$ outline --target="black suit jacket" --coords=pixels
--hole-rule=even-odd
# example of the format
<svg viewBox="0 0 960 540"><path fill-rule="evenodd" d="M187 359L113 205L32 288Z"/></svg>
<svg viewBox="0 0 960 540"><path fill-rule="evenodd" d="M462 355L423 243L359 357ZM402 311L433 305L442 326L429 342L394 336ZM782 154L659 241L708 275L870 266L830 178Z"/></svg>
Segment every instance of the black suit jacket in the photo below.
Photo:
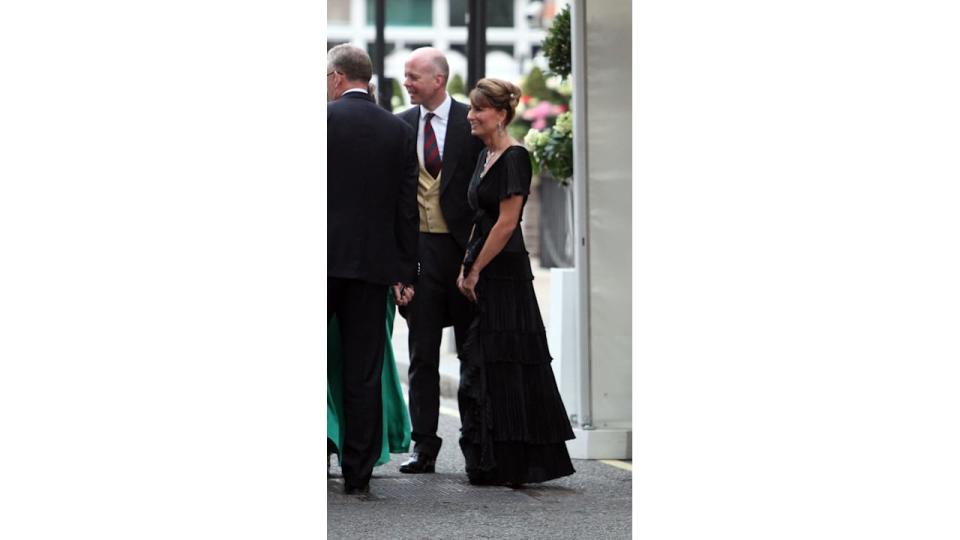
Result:
<svg viewBox="0 0 960 540"><path fill-rule="evenodd" d="M355 279L380 284L415 283L417 275L417 245L419 218L416 195L419 165L416 150L416 132L394 115L380 107L366 93L348 93L327 105L328 210L328 276Z"/></svg>
<svg viewBox="0 0 960 540"><path fill-rule="evenodd" d="M444 218L451 233L462 249L465 249L471 229L473 214L467 203L467 189L483 144L481 140L470 134L470 128L467 119L468 106L451 99L451 105L444 145L440 193L440 205ZM415 142L420 118L420 106L416 106L398 114L414 131Z"/></svg>

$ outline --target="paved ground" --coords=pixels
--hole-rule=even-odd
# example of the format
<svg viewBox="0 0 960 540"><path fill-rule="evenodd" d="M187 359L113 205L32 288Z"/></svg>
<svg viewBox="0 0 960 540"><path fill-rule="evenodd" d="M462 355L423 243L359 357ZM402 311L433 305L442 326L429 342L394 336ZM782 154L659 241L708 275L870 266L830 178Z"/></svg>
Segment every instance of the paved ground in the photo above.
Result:
<svg viewBox="0 0 960 540"><path fill-rule="evenodd" d="M437 464L437 473L430 475L406 475L398 472L399 465L407 456L396 454L391 462L375 470L370 497L344 496L342 478L334 456L327 488L328 539L436 539L459 538L627 539L631 537L631 488L632 472L603 462L574 460L576 474L565 478L516 490L504 487L478 487L469 485L463 472L464 463L457 444L459 420L455 415L456 401L443 399L439 433L444 442Z"/></svg>
<svg viewBox="0 0 960 540"><path fill-rule="evenodd" d="M407 475L399 473L398 468L407 455L395 455L391 462L375 470L370 497L344 496L342 479L335 457L328 483L328 537L332 539L445 539L449 538L618 539L631 537L631 473L629 464L621 463L621 467L598 461L574 460L575 474L569 477L516 490L504 487L479 487L468 485L464 471L464 464L457 442L460 425L455 401L459 370L451 333L445 334L441 358L442 411L438 433L444 441L437 463L437 473L430 475ZM406 383L408 365L406 321L397 316L392 341L401 378ZM549 325L549 271L540 268L534 259L535 287L545 324Z"/></svg>

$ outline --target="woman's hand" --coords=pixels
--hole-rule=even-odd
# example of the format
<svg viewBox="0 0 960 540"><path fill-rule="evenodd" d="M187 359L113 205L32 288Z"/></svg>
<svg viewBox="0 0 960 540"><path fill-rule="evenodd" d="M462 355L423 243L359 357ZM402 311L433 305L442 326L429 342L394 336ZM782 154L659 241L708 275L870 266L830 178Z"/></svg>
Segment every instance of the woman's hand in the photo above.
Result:
<svg viewBox="0 0 960 540"><path fill-rule="evenodd" d="M475 289L478 281L478 277L476 272L471 272L464 276L462 268L459 278L458 276L457 284L460 291L470 300L475 303L477 302L477 298Z"/></svg>

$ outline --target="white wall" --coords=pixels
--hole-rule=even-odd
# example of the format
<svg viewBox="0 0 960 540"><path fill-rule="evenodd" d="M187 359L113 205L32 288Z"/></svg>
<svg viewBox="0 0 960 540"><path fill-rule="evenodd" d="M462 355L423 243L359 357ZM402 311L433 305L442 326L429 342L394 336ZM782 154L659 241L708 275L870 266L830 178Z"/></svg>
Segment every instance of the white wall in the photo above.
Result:
<svg viewBox="0 0 960 540"><path fill-rule="evenodd" d="M590 291L590 334L591 388L593 425L598 428L630 428L632 415L631 398L632 361L631 349L632 279L631 164L631 6L629 2L586 2L586 83L588 178L588 220Z"/></svg>

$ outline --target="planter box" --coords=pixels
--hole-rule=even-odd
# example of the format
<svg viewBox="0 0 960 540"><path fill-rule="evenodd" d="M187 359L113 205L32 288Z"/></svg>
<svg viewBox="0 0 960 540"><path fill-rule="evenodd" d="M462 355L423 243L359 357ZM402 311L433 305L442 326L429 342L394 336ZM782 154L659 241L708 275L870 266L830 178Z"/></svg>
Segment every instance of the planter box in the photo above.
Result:
<svg viewBox="0 0 960 540"><path fill-rule="evenodd" d="M572 184L563 185L550 176L548 171L544 170L540 175L540 180L538 188L540 202L539 223L539 257L542 268L568 268L574 266L574 238L573 219L574 213Z"/></svg>

